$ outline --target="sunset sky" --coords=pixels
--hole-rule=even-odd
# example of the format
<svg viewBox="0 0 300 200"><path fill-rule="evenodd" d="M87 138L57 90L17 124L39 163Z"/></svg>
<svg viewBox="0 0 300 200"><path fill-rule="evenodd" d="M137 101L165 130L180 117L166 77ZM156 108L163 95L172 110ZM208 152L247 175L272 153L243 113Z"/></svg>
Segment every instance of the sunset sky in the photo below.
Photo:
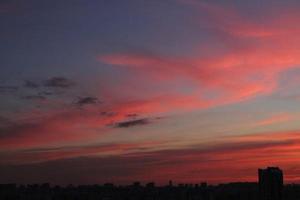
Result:
<svg viewBox="0 0 300 200"><path fill-rule="evenodd" d="M165 185L171 178L174 183L197 183L205 181L211 184L240 181L257 181L257 167L278 166L284 170L285 182L300 183L300 10L299 0L242 0L237 1L219 0L49 0L1 0L0 6L0 183L33 183L48 182L56 184L89 184L111 182L118 184L127 184L137 180L144 182L153 181Z"/></svg>

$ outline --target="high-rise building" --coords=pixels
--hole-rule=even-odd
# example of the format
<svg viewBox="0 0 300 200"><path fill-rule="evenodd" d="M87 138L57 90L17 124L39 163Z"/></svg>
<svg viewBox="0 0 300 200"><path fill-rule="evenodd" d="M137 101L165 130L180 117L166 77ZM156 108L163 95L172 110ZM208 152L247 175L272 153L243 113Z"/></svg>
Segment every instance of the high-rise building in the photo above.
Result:
<svg viewBox="0 0 300 200"><path fill-rule="evenodd" d="M260 200L282 200L283 180L283 173L281 169L277 167L269 167L265 169L258 169L259 181L259 194Z"/></svg>

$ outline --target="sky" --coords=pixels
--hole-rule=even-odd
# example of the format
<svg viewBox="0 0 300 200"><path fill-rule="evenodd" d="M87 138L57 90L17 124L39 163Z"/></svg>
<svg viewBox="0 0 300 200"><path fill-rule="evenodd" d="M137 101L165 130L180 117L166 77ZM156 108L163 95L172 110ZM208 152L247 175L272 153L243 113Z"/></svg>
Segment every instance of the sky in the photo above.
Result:
<svg viewBox="0 0 300 200"><path fill-rule="evenodd" d="M245 181L257 181L257 169L269 166L278 166L284 170L285 183L300 183L300 31L300 2L295 0L246 0L236 1L214 0L112 0L106 1L62 0L0 0L0 183L17 183L90 184L110 182L118 184L128 184L138 180L142 182L154 181L159 184L166 184L170 179L175 183L199 183L205 181L211 184Z"/></svg>

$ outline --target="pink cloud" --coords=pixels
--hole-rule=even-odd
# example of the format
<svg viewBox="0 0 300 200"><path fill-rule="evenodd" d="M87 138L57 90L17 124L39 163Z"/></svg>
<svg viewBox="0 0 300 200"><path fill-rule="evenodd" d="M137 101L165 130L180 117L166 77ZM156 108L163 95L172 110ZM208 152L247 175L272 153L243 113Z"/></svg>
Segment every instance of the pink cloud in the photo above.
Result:
<svg viewBox="0 0 300 200"><path fill-rule="evenodd" d="M121 122L128 121L128 115L133 114L142 119L147 118L159 117L165 113L184 106L181 110L190 110L194 108L207 107L209 103L200 99L193 97L184 96L180 97L177 95L175 99L173 96L160 96L145 100L133 100L109 103L101 105L93 105L79 109L76 107L69 107L71 108L61 110L57 109L35 112L31 111L23 114L22 116L18 116L21 120L17 120L13 123L9 123L5 126L1 127L1 135L0 146L4 149L14 149L31 148L46 145L64 144L65 143L80 141L83 143L102 136L111 132L114 127L113 125Z"/></svg>
<svg viewBox="0 0 300 200"><path fill-rule="evenodd" d="M223 33L226 33L237 39L241 44L237 45L229 41L225 41L229 48L221 54L212 54L204 56L199 52L206 51L200 47L201 51L193 53L194 57L177 57L156 55L152 53L140 53L130 52L101 55L97 57L99 61L116 66L125 67L133 74L143 74L148 80L147 84L151 84L151 81L162 85L174 83L180 80L188 80L191 88L194 88L192 95L199 97L203 100L207 93L214 93L215 95L208 100L207 107L237 102L247 100L262 95L268 95L275 91L278 87L278 81L282 72L295 68L300 65L299 53L300 41L297 36L300 28L297 18L298 14L294 9L286 10L284 14L281 14L280 20L276 20L273 13L266 17L266 25L254 20L250 20L241 15L234 7L222 7L216 4L194 1L183 1L188 5L192 4L203 11L207 12L210 24L203 24L209 26L214 26ZM199 21L198 25L204 23L203 20L195 18L195 22ZM294 28L291 24L295 24ZM249 41L249 37L253 37Z"/></svg>

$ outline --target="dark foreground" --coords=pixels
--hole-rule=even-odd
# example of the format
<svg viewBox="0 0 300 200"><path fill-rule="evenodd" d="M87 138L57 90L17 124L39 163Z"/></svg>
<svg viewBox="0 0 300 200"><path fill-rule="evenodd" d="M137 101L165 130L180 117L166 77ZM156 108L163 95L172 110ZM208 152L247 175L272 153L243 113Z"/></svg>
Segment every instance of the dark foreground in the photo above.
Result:
<svg viewBox="0 0 300 200"><path fill-rule="evenodd" d="M80 186L76 187L72 186L65 187L53 186L53 187L48 184L36 185L18 186L14 184L4 184L0 185L0 199L3 200L258 200L259 198L257 183L235 183L223 184L216 186L208 186L205 184L197 185L185 185L157 187L152 183L147 184L146 186L141 186L138 182L130 186L115 186L111 184L87 186ZM283 200L300 200L300 185L286 185L283 190Z"/></svg>

